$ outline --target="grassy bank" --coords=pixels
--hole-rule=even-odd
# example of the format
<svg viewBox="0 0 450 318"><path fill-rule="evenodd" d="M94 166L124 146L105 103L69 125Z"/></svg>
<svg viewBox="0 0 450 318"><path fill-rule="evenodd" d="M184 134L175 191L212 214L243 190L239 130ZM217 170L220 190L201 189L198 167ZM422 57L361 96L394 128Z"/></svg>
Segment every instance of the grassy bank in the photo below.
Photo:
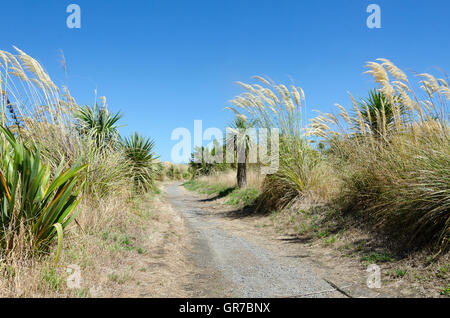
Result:
<svg viewBox="0 0 450 318"><path fill-rule="evenodd" d="M218 184L212 184L205 181L191 180L184 183L183 186L187 189L191 191L195 191L202 194L206 194L215 198L215 199L226 198L225 204L242 207L245 206L249 206L255 203L260 194L260 192L256 189L251 187L247 187L243 189L240 189L235 186L230 186Z"/></svg>
<svg viewBox="0 0 450 318"><path fill-rule="evenodd" d="M113 291L117 282L110 279L114 273L120 273L123 279L132 279L132 268L121 268L120 264L125 258L140 254L147 253L140 238L151 220L152 214L150 207L152 201L148 197L143 203L141 199L131 202L125 202L119 199L110 198L101 200L95 203L84 201L79 204L80 216L75 224L65 230L61 256L57 264L54 263L56 248L52 245L47 253L27 255L9 255L2 260L2 274L0 280L0 297L90 297L114 295ZM71 285L67 283L78 269L80 274L80 284Z"/></svg>
<svg viewBox="0 0 450 318"><path fill-rule="evenodd" d="M364 269L371 264L381 265L383 286L389 290L389 286L396 290L395 293L404 292L404 296L421 294L432 296L448 296L450 261L450 253L437 254L432 248L424 248L414 251L399 250L396 242L391 240L391 236L384 236L375 231L365 222L363 218L357 219L352 215L347 215L339 210L333 209L329 206L317 204L297 204L281 209L269 211L257 211L258 202L263 198L261 192L251 188L240 189L236 187L218 183L220 176L209 177L212 183L208 183L208 177L204 177L201 181L192 180L183 184L186 189L207 195L210 201L222 202L225 206L232 205L231 213L236 214L236 208L241 209L240 217L251 216L248 220L259 230L261 235L290 237L294 241L306 248L319 261L323 256L332 254L338 259L344 258L345 263L340 264L347 270L353 266L359 269Z"/></svg>
<svg viewBox="0 0 450 318"><path fill-rule="evenodd" d="M279 166L277 172L260 177L258 185L258 197L251 197L256 204L255 212L272 215L273 226L280 232L287 232L310 244L322 243L350 253L357 253L363 262L394 263L398 268L391 269L399 276L438 282L443 294L447 294L450 238L450 131L448 122L450 90L446 75L416 74L416 81L409 79L404 72L385 58L366 64L367 73L373 77L376 87L365 97L356 98L351 95L349 107L337 105L336 112L321 113L304 126L303 110L306 100L303 90L293 85L286 86L261 77L255 77L256 84L237 83L244 89L244 93L232 100L232 110L245 125L265 129L277 128L279 132ZM229 198L234 191L246 190L226 190L233 186L227 181L229 175L237 175L231 163L226 174L207 164L197 170L206 174L196 179L202 183L187 186L210 194L221 193ZM207 155L211 155L218 149L226 149L215 146ZM245 145L258 144L257 139ZM414 268L425 274L414 274ZM268 163L258 162L262 166Z"/></svg>
<svg viewBox="0 0 450 318"><path fill-rule="evenodd" d="M305 94L301 88L276 83L257 76L258 84L240 84L246 91L232 101L232 111L256 127L267 129L276 128L280 131L279 142L279 169L263 178L258 206L269 212L293 206L326 206L327 210L334 211L338 218L354 217L380 236L388 236L397 244L399 249L410 250L430 247L437 253L444 253L448 250L450 239L450 168L450 144L448 118L448 102L450 98L450 90L446 79L427 74L417 74L418 83L414 83L404 73L388 60L381 59L366 65L368 74L372 75L377 86L367 97L357 98L351 96L350 107L336 106L337 113L320 114L305 128L302 108L305 103Z"/></svg>
<svg viewBox="0 0 450 318"><path fill-rule="evenodd" d="M156 190L156 180L159 174L153 140L136 133L129 137L121 137L118 132L121 117L120 113L111 113L104 97L93 105L79 106L66 87L58 87L37 61L17 48L15 53L0 51L0 258L0 296L17 297L91 296L97 292L91 287L98 284L100 289L108 290L109 286L102 287L106 268L117 268L117 252L145 253L138 240L143 225L147 226L150 197ZM79 272L84 283L76 288L66 281ZM109 294L100 290L98 296Z"/></svg>

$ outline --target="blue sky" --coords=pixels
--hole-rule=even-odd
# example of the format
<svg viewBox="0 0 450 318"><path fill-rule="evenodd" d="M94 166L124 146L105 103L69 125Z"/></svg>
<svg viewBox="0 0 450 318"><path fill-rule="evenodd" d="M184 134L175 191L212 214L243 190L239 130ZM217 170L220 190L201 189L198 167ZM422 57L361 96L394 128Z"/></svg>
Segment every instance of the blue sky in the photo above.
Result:
<svg viewBox="0 0 450 318"><path fill-rule="evenodd" d="M57 84L65 84L58 50L63 50L67 61L69 74L69 88L79 104L93 104L95 88L100 96L106 96L110 110L123 112L121 133L126 136L136 130L156 140L158 152L163 160L170 160L171 149L176 142L170 140L171 131L178 127L185 127L193 131L193 120L203 119L203 127L224 127L234 116L224 108L229 105L228 101L241 92L235 81L249 82L253 75L266 75L278 82L291 83L291 79L306 92L308 110L330 111L335 103L349 105L348 91L357 96L364 96L374 85L370 77L363 74L365 62L381 57L387 58L406 71L433 72L436 66L450 72L449 50L450 4L449 0L369 0L329 0L313 1L291 0L140 0L125 1L101 0L42 0L38 1L22 0L2 1L0 49L12 51L13 44L41 62ZM81 29L69 29L66 25L66 8L71 2L81 6ZM375 3L381 7L381 29L367 29L367 5Z"/></svg>

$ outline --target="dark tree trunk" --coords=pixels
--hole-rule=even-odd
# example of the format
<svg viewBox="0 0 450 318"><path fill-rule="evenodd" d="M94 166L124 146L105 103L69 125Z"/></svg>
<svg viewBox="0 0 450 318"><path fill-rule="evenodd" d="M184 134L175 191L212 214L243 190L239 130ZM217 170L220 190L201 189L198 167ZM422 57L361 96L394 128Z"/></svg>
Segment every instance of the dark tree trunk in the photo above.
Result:
<svg viewBox="0 0 450 318"><path fill-rule="evenodd" d="M237 183L239 188L242 188L246 186L246 164L245 162L243 163L238 163L237 166Z"/></svg>

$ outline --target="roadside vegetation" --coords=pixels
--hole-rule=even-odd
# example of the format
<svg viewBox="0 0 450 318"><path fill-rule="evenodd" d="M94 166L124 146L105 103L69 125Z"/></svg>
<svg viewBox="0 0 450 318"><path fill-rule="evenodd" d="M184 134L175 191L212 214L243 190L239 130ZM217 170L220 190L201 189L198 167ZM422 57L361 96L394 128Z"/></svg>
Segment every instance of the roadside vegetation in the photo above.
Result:
<svg viewBox="0 0 450 318"><path fill-rule="evenodd" d="M431 279L438 279L445 295L449 277L445 272L449 261L450 223L450 168L449 109L450 91L446 75L439 78L429 74L418 74L414 82L386 58L366 64L368 74L374 78L376 86L366 97L356 98L350 95L349 108L336 104L336 113L320 113L305 127L302 112L305 96L302 89L293 85L286 86L261 77L255 77L256 84L237 83L246 91L232 100L230 109L238 118L258 128L278 128L280 132L279 151L279 167L278 172L260 177L257 185L249 187L258 190L258 194L247 201L240 200L241 205L252 205L254 213L270 214L275 229L314 241L321 240L326 246L335 246L343 251L356 251L363 262L376 263L399 261L396 265L405 267L391 269L394 278L421 276L408 269L414 263L416 267L427 268ZM224 189L237 189L240 182L236 163L217 167L191 163L191 167L201 167L192 175L196 178L185 186L190 189L210 194L224 193ZM357 243L349 238L355 233L367 240L366 244ZM225 176L234 175L234 182L221 182ZM233 190L226 194L230 201ZM263 166L260 162L255 168Z"/></svg>
<svg viewBox="0 0 450 318"><path fill-rule="evenodd" d="M168 162L163 162L165 163L160 163L160 173L159 180L162 181L168 180L177 181L187 180L191 178L191 174L190 174L188 166L184 164L175 164Z"/></svg>
<svg viewBox="0 0 450 318"><path fill-rule="evenodd" d="M152 206L157 205L158 181L173 180L183 182L187 189L203 193L234 207L243 207L242 213L258 213L267 217L276 231L292 234L308 243L332 247L349 256L357 256L362 264L388 264L389 277L394 280L409 279L419 283L432 282L444 297L449 295L450 199L449 80L444 76L437 78L430 74L417 74L417 81L412 81L390 61L383 59L367 64L367 73L374 78L376 86L365 98L350 97L349 107L336 106L336 113L320 113L305 127L302 112L306 96L301 88L276 83L261 77L255 77L256 84L238 83L246 91L231 101L230 109L236 116L230 126L236 133L231 140L234 162L227 164L215 159L226 154L226 147L216 140L212 148L196 148L189 165L182 165L160 162L154 150L154 141L136 132L128 137L118 135L122 113L111 113L104 96L92 105L78 105L66 87L58 87L36 60L17 48L15 53L0 51L0 296L16 297L93 296L113 294L118 285L127 285L137 270L128 256L146 254L149 248L143 238L148 237L149 222L158 221L159 215L152 212ZM250 150L261 142L239 133L246 128L279 128L279 168L274 174L262 175L261 170L268 162L249 163ZM70 289L66 283L71 271L80 268L83 281L79 286ZM156 241L162 246L173 229L172 221L164 219L166 230ZM130 266L117 272L116 263ZM95 289L85 282L97 282ZM269 156L277 155L274 148Z"/></svg>
<svg viewBox="0 0 450 318"><path fill-rule="evenodd" d="M0 257L0 296L16 297L21 296L73 296L86 297L92 294L88 284L82 284L71 289L66 284L70 266L79 266L84 281L101 283L103 263L112 258L111 249L126 249L139 251L139 247L131 243L130 236L139 231L139 224L151 217L141 210L148 210L149 194L154 192L159 173L153 141L136 133L128 138L120 138L118 131L121 113L111 114L104 97L95 105L79 106L66 87L57 87L37 61L17 48L15 53L0 51ZM120 239L114 244L104 240L105 233L115 233Z"/></svg>

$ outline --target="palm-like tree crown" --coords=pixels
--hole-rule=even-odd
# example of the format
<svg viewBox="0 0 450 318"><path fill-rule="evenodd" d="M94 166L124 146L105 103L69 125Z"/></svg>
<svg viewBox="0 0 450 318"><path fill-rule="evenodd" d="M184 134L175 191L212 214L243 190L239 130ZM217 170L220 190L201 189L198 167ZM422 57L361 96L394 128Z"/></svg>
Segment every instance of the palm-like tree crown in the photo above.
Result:
<svg viewBox="0 0 450 318"><path fill-rule="evenodd" d="M384 94L384 93L378 90L371 90L368 97L361 100L358 104L358 109L362 116L365 123L370 127L372 132L376 134L379 134L381 130L389 126L394 120L394 113L393 108L391 104ZM383 120L383 111L384 113L384 123Z"/></svg>
<svg viewBox="0 0 450 318"><path fill-rule="evenodd" d="M108 142L118 138L118 133L117 129L119 128L118 122L122 116L120 112L113 114L108 111L106 107L101 107L97 104L93 107L87 105L78 107L74 113L74 117L77 119L77 128L80 133L86 135L93 135L98 142Z"/></svg>
<svg viewBox="0 0 450 318"><path fill-rule="evenodd" d="M237 156L243 156L247 157L248 152L251 146L252 147L254 142L246 130L254 127L254 122L248 120L238 115L231 124L229 128L231 128L234 133L228 141L227 139L227 143L229 142L234 143L235 151L242 153L237 153ZM247 158L244 159L247 160Z"/></svg>
<svg viewBox="0 0 450 318"><path fill-rule="evenodd" d="M153 184L153 182L157 174L157 165L154 164L157 157L153 149L155 145L154 141L148 138L142 136L135 132L132 136L121 140L121 144L126 156L130 161L132 168L132 174L135 184L137 190L148 191Z"/></svg>

